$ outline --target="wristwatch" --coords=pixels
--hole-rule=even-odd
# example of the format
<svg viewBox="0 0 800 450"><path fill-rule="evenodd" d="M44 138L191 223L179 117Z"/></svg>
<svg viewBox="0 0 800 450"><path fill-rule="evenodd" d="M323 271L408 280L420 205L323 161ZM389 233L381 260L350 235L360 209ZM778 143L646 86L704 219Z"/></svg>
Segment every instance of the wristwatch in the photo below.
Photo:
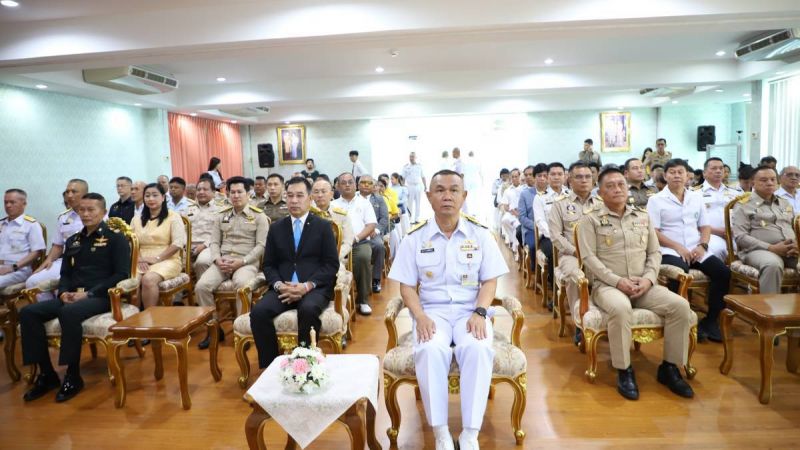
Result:
<svg viewBox="0 0 800 450"><path fill-rule="evenodd" d="M698 244L698 246L703 247L705 251L708 251L708 247L709 249L708 243L702 242Z"/></svg>
<svg viewBox="0 0 800 450"><path fill-rule="evenodd" d="M12 263L12 268L14 272L18 271L19 269L18 265L15 262L13 265Z"/></svg>
<svg viewBox="0 0 800 450"><path fill-rule="evenodd" d="M486 317L487 312L485 308L481 307L476 307L473 312L478 315L485 319Z"/></svg>

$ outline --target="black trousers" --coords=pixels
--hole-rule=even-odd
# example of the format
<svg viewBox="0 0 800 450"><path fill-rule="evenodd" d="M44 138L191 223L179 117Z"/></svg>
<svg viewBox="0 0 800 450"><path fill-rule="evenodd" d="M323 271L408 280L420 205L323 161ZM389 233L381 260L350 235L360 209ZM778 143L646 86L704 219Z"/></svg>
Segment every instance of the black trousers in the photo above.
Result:
<svg viewBox="0 0 800 450"><path fill-rule="evenodd" d="M549 238L541 237L538 243L537 250L541 250L546 255L548 262L548 274L549 280L554 280L554 268L552 263L553 259L553 251L552 242Z"/></svg>
<svg viewBox="0 0 800 450"><path fill-rule="evenodd" d="M720 259L715 256L709 256L706 260L701 263L693 262L691 265L686 263L682 258L672 255L664 255L662 258L662 263L679 267L683 270L688 273L689 268L699 270L709 277L710 281L710 285L708 295L708 310L707 319L716 321L720 313L725 307L724 296L728 294L731 276L730 270ZM677 281L670 281L670 287L673 291L677 291Z"/></svg>
<svg viewBox="0 0 800 450"><path fill-rule="evenodd" d="M308 293L297 302L289 304L282 303L276 291L270 289L253 308L250 314L251 327L258 354L260 367L265 369L279 354L279 349L275 327L273 321L277 316L292 309L297 309L298 327L298 344L310 345L310 330L313 325L318 336L321 329L320 316L331 300L322 293L315 290Z"/></svg>
<svg viewBox="0 0 800 450"><path fill-rule="evenodd" d="M21 339L23 359L23 365L39 364L49 359L47 340L44 324L53 319L58 318L62 330L59 360L59 365L66 365L79 364L82 345L82 322L96 315L102 314L110 311L110 300L105 297L90 297L75 303L65 304L59 299L45 301L23 307L20 312L19 318L21 330Z"/></svg>

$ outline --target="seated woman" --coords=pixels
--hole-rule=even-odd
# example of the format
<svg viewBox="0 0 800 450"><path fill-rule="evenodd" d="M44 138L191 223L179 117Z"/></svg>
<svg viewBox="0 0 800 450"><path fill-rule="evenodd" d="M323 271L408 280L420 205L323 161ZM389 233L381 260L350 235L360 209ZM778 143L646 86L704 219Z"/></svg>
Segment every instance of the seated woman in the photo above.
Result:
<svg viewBox="0 0 800 450"><path fill-rule="evenodd" d="M132 228L139 241L139 252L137 276L142 280L139 292L140 303L146 308L157 304L159 295L158 284L162 281L177 277L181 273L182 267L180 250L185 246L187 237L183 222L180 216L167 208L165 192L162 186L154 183L147 185L144 190L144 201L145 207L140 215L133 219Z"/></svg>

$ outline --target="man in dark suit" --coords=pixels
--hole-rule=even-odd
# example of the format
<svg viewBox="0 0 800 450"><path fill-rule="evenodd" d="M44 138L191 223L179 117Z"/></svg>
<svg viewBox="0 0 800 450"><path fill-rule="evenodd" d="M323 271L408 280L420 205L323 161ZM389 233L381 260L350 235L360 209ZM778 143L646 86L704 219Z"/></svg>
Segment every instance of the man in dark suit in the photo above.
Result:
<svg viewBox="0 0 800 450"><path fill-rule="evenodd" d="M359 191L360 195L369 201L373 208L377 220L377 224L369 242L372 250L371 265L372 263L372 293L381 293L381 281L384 264L385 250L383 238L389 235L390 229L390 224L388 211L388 207L383 197L374 194L374 179L369 175L362 175L359 179Z"/></svg>
<svg viewBox="0 0 800 450"><path fill-rule="evenodd" d="M312 326L318 333L321 328L320 315L332 299L339 263L336 242L330 222L313 214L309 214L311 185L304 177L294 177L287 182L286 196L290 215L276 222L270 227L267 238L263 269L269 289L264 296L253 308L250 317L253 334L259 357L259 366L264 369L279 355L279 349L273 319L285 311L297 308L298 322L298 343L310 345L310 330Z"/></svg>

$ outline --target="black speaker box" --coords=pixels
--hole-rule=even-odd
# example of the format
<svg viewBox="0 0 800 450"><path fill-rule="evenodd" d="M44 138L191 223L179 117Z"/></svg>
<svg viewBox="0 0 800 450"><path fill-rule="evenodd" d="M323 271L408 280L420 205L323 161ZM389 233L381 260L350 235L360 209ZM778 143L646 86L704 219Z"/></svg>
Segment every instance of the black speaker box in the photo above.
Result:
<svg viewBox="0 0 800 450"><path fill-rule="evenodd" d="M698 126L697 131L697 151L707 151L706 145L714 145L716 141L715 132L715 126L711 125L705 126Z"/></svg>
<svg viewBox="0 0 800 450"><path fill-rule="evenodd" d="M258 155L259 167L264 168L273 168L275 165L275 155L273 149L272 143L267 143L265 144L258 144L257 148L258 150Z"/></svg>

